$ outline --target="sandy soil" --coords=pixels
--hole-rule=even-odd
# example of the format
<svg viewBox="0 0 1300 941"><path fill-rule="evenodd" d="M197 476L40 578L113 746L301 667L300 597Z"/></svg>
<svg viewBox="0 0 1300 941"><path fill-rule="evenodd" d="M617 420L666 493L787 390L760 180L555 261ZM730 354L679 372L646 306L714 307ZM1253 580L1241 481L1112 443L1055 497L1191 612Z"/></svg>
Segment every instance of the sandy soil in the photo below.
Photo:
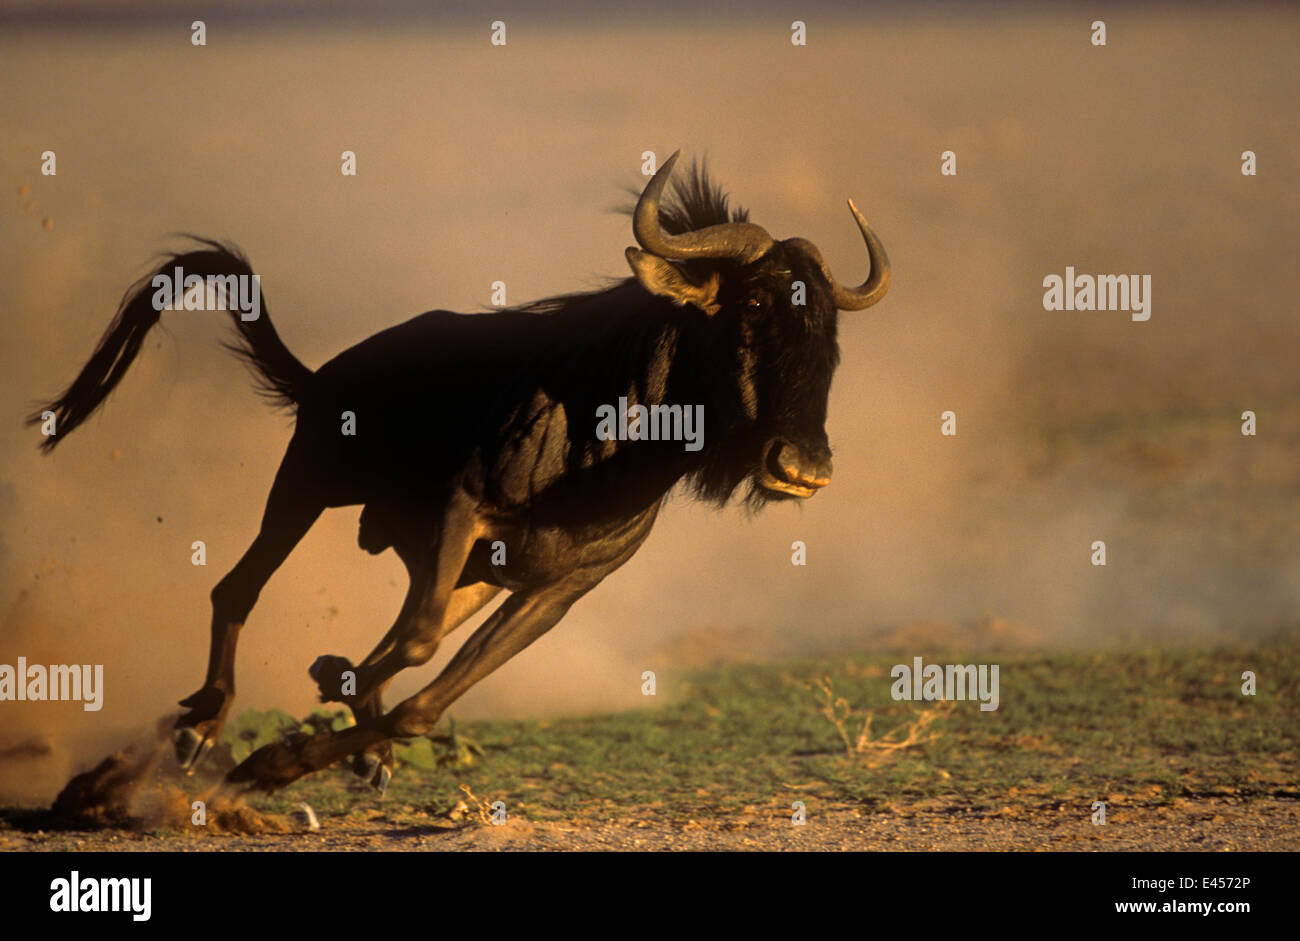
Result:
<svg viewBox="0 0 1300 941"><path fill-rule="evenodd" d="M247 851L746 851L1300 851L1300 801L1266 799L1242 803L1229 797L1195 802L1179 801L1168 807L1132 809L1112 814L1104 827L1079 818L1077 810L1051 809L987 815L899 806L892 813L864 815L854 811L834 811L801 826L761 819L739 820L722 829L715 823L690 822L681 827L629 826L591 822L562 825L509 820L503 825L432 823L426 826L394 825L380 817L363 823L323 823L320 831L251 836L138 835L115 830L51 830L0 828L0 851L189 851L212 852Z"/></svg>

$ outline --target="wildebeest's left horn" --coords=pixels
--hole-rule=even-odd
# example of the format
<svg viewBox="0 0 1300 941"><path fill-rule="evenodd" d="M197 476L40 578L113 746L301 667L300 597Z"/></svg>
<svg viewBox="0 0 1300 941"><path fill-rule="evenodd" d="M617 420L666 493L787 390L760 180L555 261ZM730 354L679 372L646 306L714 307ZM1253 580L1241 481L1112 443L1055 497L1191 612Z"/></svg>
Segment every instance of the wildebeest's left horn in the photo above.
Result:
<svg viewBox="0 0 1300 941"><path fill-rule="evenodd" d="M748 263L756 260L771 248L774 241L768 232L760 226L750 223L732 223L715 225L678 235L663 233L659 223L659 210L662 191L680 154L678 149L660 168L646 186L638 201L633 220L635 237L644 250L661 258L682 260L706 258L726 258Z"/></svg>
<svg viewBox="0 0 1300 941"><path fill-rule="evenodd" d="M851 311L864 309L878 302L887 292L890 281L890 262L883 246L850 198L848 205L858 225L867 248L870 270L867 280L857 288L847 288L836 281L815 245L802 238L788 240L786 244L795 243L816 261L833 290L835 304L840 310Z"/></svg>

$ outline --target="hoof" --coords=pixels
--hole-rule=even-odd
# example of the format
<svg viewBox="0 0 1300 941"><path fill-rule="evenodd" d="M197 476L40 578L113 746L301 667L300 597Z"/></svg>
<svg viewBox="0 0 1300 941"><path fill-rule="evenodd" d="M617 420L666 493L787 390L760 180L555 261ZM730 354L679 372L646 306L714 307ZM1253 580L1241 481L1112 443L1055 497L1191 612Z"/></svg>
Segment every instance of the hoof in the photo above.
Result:
<svg viewBox="0 0 1300 941"><path fill-rule="evenodd" d="M372 753L363 753L355 757L353 761L353 770L356 775L367 781L373 781L381 763L379 756Z"/></svg>
<svg viewBox="0 0 1300 941"><path fill-rule="evenodd" d="M213 744L209 738L200 735L194 728L185 727L174 730L172 737L178 763L182 770L188 775L192 775L198 764L211 748Z"/></svg>
<svg viewBox="0 0 1300 941"><path fill-rule="evenodd" d="M325 655L317 658L308 670L310 678L318 685L320 702L346 702L349 697L345 696L342 689L342 674L347 671L353 671L355 685L355 668L348 658L330 655Z"/></svg>
<svg viewBox="0 0 1300 941"><path fill-rule="evenodd" d="M385 792L392 778L392 771L384 762L381 756L373 752L365 752L354 756L352 764L353 771L356 775L369 783L382 796Z"/></svg>
<svg viewBox="0 0 1300 941"><path fill-rule="evenodd" d="M172 737L179 766L188 774L192 774L195 768L220 737L232 696L227 692L214 686L205 686L179 703L189 711L176 720Z"/></svg>

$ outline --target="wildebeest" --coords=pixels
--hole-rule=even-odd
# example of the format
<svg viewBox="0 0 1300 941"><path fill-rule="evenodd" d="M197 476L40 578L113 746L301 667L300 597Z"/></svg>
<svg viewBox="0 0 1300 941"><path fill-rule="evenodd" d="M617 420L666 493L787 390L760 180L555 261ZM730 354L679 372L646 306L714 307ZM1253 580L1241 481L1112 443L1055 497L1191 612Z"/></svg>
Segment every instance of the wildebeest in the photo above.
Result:
<svg viewBox="0 0 1300 941"><path fill-rule="evenodd" d="M173 734L179 762L190 769L218 737L234 697L236 639L266 582L326 507L361 505L359 544L373 554L393 547L409 572L409 588L397 619L375 649L356 666L342 656L321 656L309 669L323 701L348 703L358 723L345 731L295 736L259 749L227 776L270 791L343 758L382 791L392 775L391 739L427 734L455 699L558 623L573 603L631 557L648 536L661 503L679 481L701 499L723 506L739 489L755 508L771 500L810 497L831 478L831 452L824 426L832 377L838 362L837 311L864 309L880 300L889 285L886 251L850 200L869 258L869 277L857 288L837 283L813 243L797 238L775 241L697 168L664 195L677 153L647 183L632 214L637 247L625 250L633 276L607 288L474 315L433 310L363 340L313 372L290 353L273 328L265 305L255 321L231 314L239 335L230 347L251 365L262 392L296 413L296 427L270 491L259 533L241 559L213 590L210 657L204 685L185 700ZM150 290L151 274L129 289L112 324L76 380L49 408L57 418L47 450L86 419L119 382L160 314ZM510 593L428 687L385 712L381 695L396 673L428 662L444 637L504 590ZM624 410L658 406L661 417L693 409L705 418L702 448L692 450L661 435L599 433L597 416L618 402ZM196 249L166 258L157 271L252 277L248 261L232 248L201 238Z"/></svg>

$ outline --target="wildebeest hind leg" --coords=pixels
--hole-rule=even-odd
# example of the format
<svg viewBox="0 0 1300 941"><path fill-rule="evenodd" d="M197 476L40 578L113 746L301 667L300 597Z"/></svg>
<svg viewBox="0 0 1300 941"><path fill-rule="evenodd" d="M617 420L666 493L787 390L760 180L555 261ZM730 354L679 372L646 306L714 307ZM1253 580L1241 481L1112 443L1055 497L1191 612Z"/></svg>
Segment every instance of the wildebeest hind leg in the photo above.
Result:
<svg viewBox="0 0 1300 941"><path fill-rule="evenodd" d="M267 502L258 536L236 565L213 589L210 652L206 677L202 688L179 703L190 710L175 721L173 739L179 764L189 772L218 739L235 693L235 657L238 635L262 588L323 511L324 503L315 496L309 477L296 459L292 445L278 471Z"/></svg>

